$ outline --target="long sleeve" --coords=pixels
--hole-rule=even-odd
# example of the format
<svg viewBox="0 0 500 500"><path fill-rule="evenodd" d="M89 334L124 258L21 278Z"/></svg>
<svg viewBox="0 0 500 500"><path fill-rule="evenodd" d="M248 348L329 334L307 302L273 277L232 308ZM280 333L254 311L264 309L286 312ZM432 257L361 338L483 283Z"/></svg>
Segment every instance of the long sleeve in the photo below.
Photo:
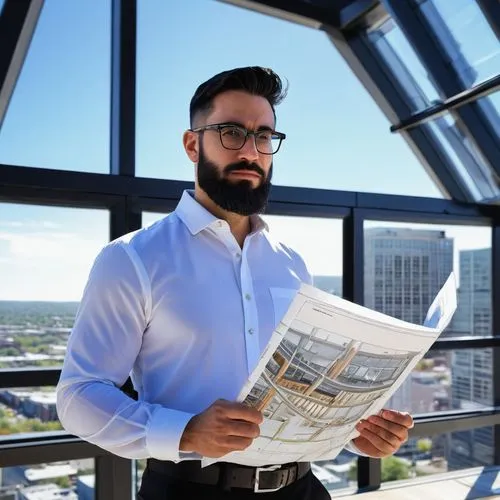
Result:
<svg viewBox="0 0 500 500"><path fill-rule="evenodd" d="M117 455L129 458L142 458L153 457L158 459L178 461L182 459L179 449L179 442L185 427L193 415L142 401L133 401L118 388L125 382L131 371L141 347L143 333L147 328L148 317L151 306L151 292L148 277L142 262L132 246L119 242L114 242L103 249L94 262L82 299L68 344L65 360L57 390L57 408L60 420L66 430Z"/></svg>

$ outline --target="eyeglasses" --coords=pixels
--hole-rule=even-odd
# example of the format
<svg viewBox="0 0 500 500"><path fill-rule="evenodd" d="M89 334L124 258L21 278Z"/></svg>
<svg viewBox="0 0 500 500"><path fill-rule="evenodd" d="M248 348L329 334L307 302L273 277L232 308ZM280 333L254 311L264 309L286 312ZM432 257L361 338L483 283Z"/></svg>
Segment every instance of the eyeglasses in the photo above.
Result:
<svg viewBox="0 0 500 500"><path fill-rule="evenodd" d="M193 132L201 132L207 130L218 130L221 143L224 148L231 150L238 150L244 147L247 140L248 136L253 135L255 139L255 143L257 151L262 154L271 155L277 153L281 145L282 140L286 138L286 134L274 130L266 129L255 131L249 131L244 127L231 123L223 123L219 124L212 124L192 129Z"/></svg>

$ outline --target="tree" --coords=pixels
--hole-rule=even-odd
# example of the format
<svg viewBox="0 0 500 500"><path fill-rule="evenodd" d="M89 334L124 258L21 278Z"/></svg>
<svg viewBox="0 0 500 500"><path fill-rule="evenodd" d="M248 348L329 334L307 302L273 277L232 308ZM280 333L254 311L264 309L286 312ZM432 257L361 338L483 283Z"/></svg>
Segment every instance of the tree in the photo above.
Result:
<svg viewBox="0 0 500 500"><path fill-rule="evenodd" d="M434 361L431 359L420 359L415 367L415 370L420 371L427 371L433 368L434 366Z"/></svg>
<svg viewBox="0 0 500 500"><path fill-rule="evenodd" d="M410 466L403 460L397 457L390 456L382 459L382 476L381 478L383 482L404 479L409 479ZM349 469L348 476L350 480L355 481L357 478L357 462L354 462Z"/></svg>
<svg viewBox="0 0 500 500"><path fill-rule="evenodd" d="M417 441L417 448L419 452L423 453L427 453L431 451L432 447L432 440L428 438L422 438Z"/></svg>
<svg viewBox="0 0 500 500"><path fill-rule="evenodd" d="M56 478L54 481L59 487L67 489L71 487L71 481L69 477L65 476L63 476Z"/></svg>
<svg viewBox="0 0 500 500"><path fill-rule="evenodd" d="M404 461L399 458L392 456L382 459L382 481L391 481L396 480L405 479L409 478L409 465Z"/></svg>

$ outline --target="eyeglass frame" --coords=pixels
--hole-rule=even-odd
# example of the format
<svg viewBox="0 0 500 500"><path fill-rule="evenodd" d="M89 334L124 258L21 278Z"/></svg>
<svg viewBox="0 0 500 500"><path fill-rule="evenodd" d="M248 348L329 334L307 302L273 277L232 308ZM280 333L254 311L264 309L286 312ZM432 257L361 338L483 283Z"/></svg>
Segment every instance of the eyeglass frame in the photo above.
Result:
<svg viewBox="0 0 500 500"><path fill-rule="evenodd" d="M220 141L223 148L228 150L235 151L241 150L245 145L249 136L253 134L256 149L260 154L269 155L273 155L278 152L284 139L286 139L286 134L281 132L276 131L268 127L261 128L255 131L251 131L237 122L222 122L224 123L212 124L190 129L191 132L203 132L206 130L218 130ZM229 148L225 146L222 139L221 129L225 127L237 127L245 131L245 139L240 148ZM266 153L259 150L254 136L262 132L270 132L280 139L277 149L271 153Z"/></svg>

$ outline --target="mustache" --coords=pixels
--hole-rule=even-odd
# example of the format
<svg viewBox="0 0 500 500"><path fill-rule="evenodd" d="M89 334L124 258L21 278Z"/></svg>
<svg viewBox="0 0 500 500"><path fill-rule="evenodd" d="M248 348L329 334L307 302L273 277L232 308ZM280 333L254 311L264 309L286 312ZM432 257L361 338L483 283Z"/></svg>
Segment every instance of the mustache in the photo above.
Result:
<svg viewBox="0 0 500 500"><path fill-rule="evenodd" d="M239 162L237 163L231 164L225 167L224 171L225 175L235 171L244 170L249 171L253 171L259 174L263 178L265 178L265 171L255 163Z"/></svg>

